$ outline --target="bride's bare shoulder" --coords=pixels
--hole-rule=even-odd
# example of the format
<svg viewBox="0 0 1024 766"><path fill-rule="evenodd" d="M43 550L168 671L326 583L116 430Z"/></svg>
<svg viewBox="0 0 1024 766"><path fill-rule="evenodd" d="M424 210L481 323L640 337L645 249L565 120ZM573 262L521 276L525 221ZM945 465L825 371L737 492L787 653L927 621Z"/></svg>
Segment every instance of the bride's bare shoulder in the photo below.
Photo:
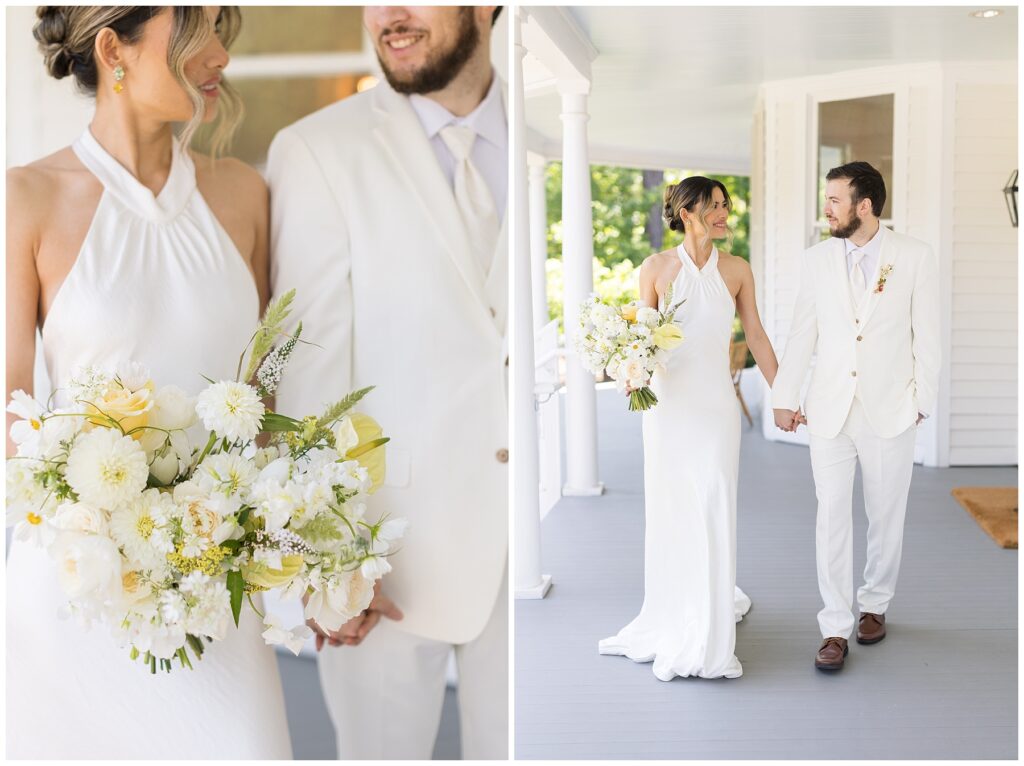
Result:
<svg viewBox="0 0 1024 766"><path fill-rule="evenodd" d="M6 173L6 183L8 212L15 215L7 217L9 221L27 218L34 219L46 211L59 209L65 199L80 199L101 188L99 182L84 166L69 146L26 165L9 168Z"/></svg>
<svg viewBox="0 0 1024 766"><path fill-rule="evenodd" d="M674 249L653 254L647 257L641 264L641 270L646 272L655 273L659 273L664 270L671 267L674 262L678 260Z"/></svg>
<svg viewBox="0 0 1024 766"><path fill-rule="evenodd" d="M231 157L214 158L195 152L191 152L196 167L197 181L202 191L213 190L259 196L266 195L267 187L263 178L257 170L241 160Z"/></svg>

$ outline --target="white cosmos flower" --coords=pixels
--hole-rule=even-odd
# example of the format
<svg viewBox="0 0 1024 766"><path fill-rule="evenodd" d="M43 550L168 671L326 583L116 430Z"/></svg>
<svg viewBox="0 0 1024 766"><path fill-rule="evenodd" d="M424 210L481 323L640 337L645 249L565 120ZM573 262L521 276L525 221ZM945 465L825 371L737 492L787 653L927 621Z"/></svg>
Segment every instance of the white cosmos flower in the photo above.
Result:
<svg viewBox="0 0 1024 766"><path fill-rule="evenodd" d="M267 645L285 645L294 655L298 656L307 639L313 635L312 631L307 625L300 625L289 630L285 630L276 616L268 612L263 624L268 628L261 634Z"/></svg>
<svg viewBox="0 0 1024 766"><path fill-rule="evenodd" d="M197 397L196 410L203 422L205 428L233 442L239 440L247 442L255 438L258 433L265 412L265 408L254 388L246 384L232 381L222 381L209 386Z"/></svg>
<svg viewBox="0 0 1024 766"><path fill-rule="evenodd" d="M43 416L45 412L43 405L19 388L11 393L11 403L7 407L7 411L18 416L21 419L13 423L10 429L10 437L14 443L30 452L35 450L40 438L43 425Z"/></svg>
<svg viewBox="0 0 1024 766"><path fill-rule="evenodd" d="M138 442L114 429L97 428L78 437L68 458L66 476L68 482L78 495L81 501L100 508L111 509L128 502L144 489L148 478L149 470L145 454Z"/></svg>
<svg viewBox="0 0 1024 766"><path fill-rule="evenodd" d="M25 504L14 505L9 503L6 512L8 527L14 526L14 536L17 540L30 543L38 547L46 548L52 543L56 535L56 531L50 522L40 513L38 508Z"/></svg>
<svg viewBox="0 0 1024 766"><path fill-rule="evenodd" d="M403 537L408 526L408 520L404 518L389 519L381 525L371 546L371 553L376 554L382 554L388 552L394 543Z"/></svg>

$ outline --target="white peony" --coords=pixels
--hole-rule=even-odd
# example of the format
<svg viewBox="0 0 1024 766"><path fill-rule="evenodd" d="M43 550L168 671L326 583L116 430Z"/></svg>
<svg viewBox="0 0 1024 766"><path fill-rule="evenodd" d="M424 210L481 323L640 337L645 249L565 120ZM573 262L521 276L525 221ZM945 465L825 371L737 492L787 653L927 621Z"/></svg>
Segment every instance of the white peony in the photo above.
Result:
<svg viewBox="0 0 1024 766"><path fill-rule="evenodd" d="M365 578L358 569L353 572L341 572L326 581L311 575L310 584L314 590L309 596L304 613L305 619L312 619L325 630L332 631L339 629L344 623L356 616L366 609L373 597L373 581Z"/></svg>
<svg viewBox="0 0 1024 766"><path fill-rule="evenodd" d="M67 460L66 479L82 501L97 508L112 509L130 501L145 488L149 473L149 469L144 451L136 441L113 429L97 428L81 435L76 441Z"/></svg>
<svg viewBox="0 0 1024 766"><path fill-rule="evenodd" d="M106 512L82 502L73 503L67 502L58 506L54 519L54 526L62 530L102 535L106 534L108 526L108 516Z"/></svg>
<svg viewBox="0 0 1024 766"><path fill-rule="evenodd" d="M57 563L57 575L60 586L71 599L90 597L101 602L115 595L120 590L121 570L121 557L114 542L107 537L79 532L64 531L59 534L50 549L51 554Z"/></svg>
<svg viewBox="0 0 1024 766"><path fill-rule="evenodd" d="M246 384L232 381L223 381L209 386L198 396L196 410L203 422L205 428L233 442L237 441L248 442L255 438L259 431L265 409L254 388Z"/></svg>

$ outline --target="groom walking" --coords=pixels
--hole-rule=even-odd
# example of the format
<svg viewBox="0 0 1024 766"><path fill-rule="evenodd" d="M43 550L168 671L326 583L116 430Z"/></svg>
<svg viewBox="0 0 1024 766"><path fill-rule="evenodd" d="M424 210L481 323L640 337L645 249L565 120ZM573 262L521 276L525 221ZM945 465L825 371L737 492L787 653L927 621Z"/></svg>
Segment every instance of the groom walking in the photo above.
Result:
<svg viewBox="0 0 1024 766"><path fill-rule="evenodd" d="M810 436L810 455L817 496L816 552L818 584L825 607L817 614L823 641L814 661L820 670L835 671L842 669L853 630L852 499L856 464L860 462L868 527L864 584L856 591L859 610L858 644L874 644L886 637L885 614L894 593L900 563L905 513L912 472L917 423L935 412L940 359L938 276L937 264L928 244L879 225L887 193L881 174L866 162L853 162L828 171L824 211L833 237L803 252L801 282L787 345L772 390L775 423L787 432L806 422ZM801 414L799 400L801 387L815 351L817 358Z"/></svg>
<svg viewBox="0 0 1024 766"><path fill-rule="evenodd" d="M279 387L278 402L284 412L313 412L353 388L377 386L359 407L380 422L388 436L386 482L371 500L370 512L408 518L410 526L368 611L333 633L318 631L319 667L323 690L335 728L339 759L429 759L438 733L450 655L457 665L462 756L467 759L508 759L507 424L506 384L507 240L504 218L508 175L508 141L505 88L491 67L491 28L499 13L495 7L366 7L363 20L387 81L310 115L276 135L267 161L272 203L272 282L275 295L297 287L294 315L304 321L305 337L322 347L296 347L292 363L296 371Z"/></svg>

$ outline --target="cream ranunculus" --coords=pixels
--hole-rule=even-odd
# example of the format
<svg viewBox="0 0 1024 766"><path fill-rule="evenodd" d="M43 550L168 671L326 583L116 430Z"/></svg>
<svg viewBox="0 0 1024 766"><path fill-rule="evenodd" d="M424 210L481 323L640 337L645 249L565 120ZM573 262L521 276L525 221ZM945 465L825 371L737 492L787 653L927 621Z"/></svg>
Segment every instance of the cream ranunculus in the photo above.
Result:
<svg viewBox="0 0 1024 766"><path fill-rule="evenodd" d="M671 350L677 347L685 340L682 331L677 325L669 323L656 328L653 333L653 339L656 346L666 350Z"/></svg>
<svg viewBox="0 0 1024 766"><path fill-rule="evenodd" d="M107 537L79 532L66 531L59 534L50 549L51 554L57 563L57 575L60 586L71 600L87 596L102 599L118 594L121 587L121 556L114 542Z"/></svg>

